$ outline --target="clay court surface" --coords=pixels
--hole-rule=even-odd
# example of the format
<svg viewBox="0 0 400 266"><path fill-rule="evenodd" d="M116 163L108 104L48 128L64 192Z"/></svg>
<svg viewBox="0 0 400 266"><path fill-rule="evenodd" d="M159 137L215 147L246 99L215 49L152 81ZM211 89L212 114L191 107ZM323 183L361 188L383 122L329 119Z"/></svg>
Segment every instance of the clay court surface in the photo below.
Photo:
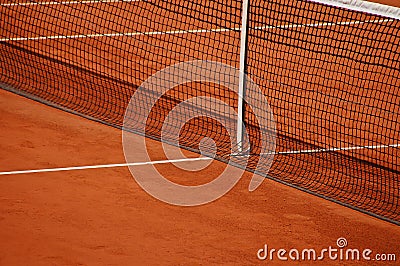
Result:
<svg viewBox="0 0 400 266"><path fill-rule="evenodd" d="M246 172L240 181L228 194L214 202L198 207L179 207L166 204L148 195L135 181L127 167L114 167L103 169L92 169L5 175L0 176L0 265L76 265L187 264L235 264L239 265L258 264L297 264L297 262L261 261L257 260L257 251L266 244L271 248L299 249L310 248L320 250L329 246L336 247L336 240L344 236L348 242L348 248L369 249L376 253L397 255L397 264L400 259L400 227L267 179L255 192L248 192L248 185L252 175ZM121 131L39 103L0 89L0 121L1 125L0 144L0 172L94 165L119 164L125 163L121 140ZM157 165L157 169L174 182L189 185L194 185L208 182L225 168L225 164L215 161L206 169L200 172L184 173L170 163ZM146 145L153 161L165 160L160 143L149 139ZM353 264L372 264L367 262L332 261L325 259L322 265ZM382 0L381 3L396 5L396 1ZM149 166L140 166L144 174ZM192 158L199 155L184 152ZM388 261L379 265L388 265Z"/></svg>
<svg viewBox="0 0 400 266"><path fill-rule="evenodd" d="M38 173L0 176L0 239L0 261L1 265L52 264L84 264L125 265L134 263L161 264L207 264L211 263L254 264L259 263L255 253L266 244L272 247L321 249L330 245L334 246L338 237L345 237L352 248L370 248L377 252L399 254L400 230L397 226L271 181L267 180L252 194L247 189L251 174L245 174L234 189L217 201L203 206L190 208L170 206L151 197L139 187L126 167L118 168L84 170L48 173ZM1 146L0 157L2 162L1 171L5 171L118 163L124 162L120 131L46 106L5 91L0 91ZM172 180L179 180L175 166L166 164L161 169ZM160 146L157 142L149 140L148 145L152 147L155 155ZM213 171L220 171L226 165L215 162L211 167ZM190 175L193 180L205 178L204 173ZM325 260L324 265L338 263Z"/></svg>

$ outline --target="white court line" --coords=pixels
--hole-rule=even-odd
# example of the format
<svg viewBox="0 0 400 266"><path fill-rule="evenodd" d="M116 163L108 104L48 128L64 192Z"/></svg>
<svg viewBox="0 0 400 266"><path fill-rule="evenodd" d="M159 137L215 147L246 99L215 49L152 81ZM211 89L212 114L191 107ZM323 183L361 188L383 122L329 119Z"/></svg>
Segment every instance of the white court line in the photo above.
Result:
<svg viewBox="0 0 400 266"><path fill-rule="evenodd" d="M213 160L212 158L206 157L201 157L199 158L191 158L181 159L165 160L155 161L143 162L116 164L97 165L81 166L72 167L54 168L43 169L29 170L12 171L4 172L0 172L0 176L3 175L12 175L23 174L38 173L53 172L68 171L81 170L90 169L113 168L120 167L135 166L152 165L161 164L174 163L187 162L191 162L207 160Z"/></svg>
<svg viewBox="0 0 400 266"><path fill-rule="evenodd" d="M268 29L285 28L283 29L292 28L315 27L328 27L338 25L354 25L370 23L379 23L390 22L395 21L392 19L380 19L378 20L355 21L346 21L334 23L335 22L326 23L322 23L302 24L296 24L277 26L262 26L254 28L254 29L259 30Z"/></svg>
<svg viewBox="0 0 400 266"><path fill-rule="evenodd" d="M132 2L147 1L145 0L88 0L84 1L64 1L56 2L58 1L42 2L32 2L16 3L12 3L0 4L0 6L8 7L11 6L25 6L44 5L57 5L82 4L92 4L111 3L128 2Z"/></svg>
<svg viewBox="0 0 400 266"><path fill-rule="evenodd" d="M337 151L357 150L366 149L377 149L392 148L396 148L400 147L400 144L391 144L387 145L383 145L363 146L357 146L349 147L335 148L317 149L303 150L287 151L271 153L265 153L262 155L272 155L270 154L278 155L293 154L314 153L332 152Z"/></svg>
<svg viewBox="0 0 400 266"><path fill-rule="evenodd" d="M187 30L165 31L142 32L120 33L89 34L71 35L40 36L36 37L22 37L4 38L0 39L0 42L25 41L35 40L58 39L66 39L87 38L110 37L121 37L125 36L129 37L134 36L159 35L200 33L223 32L236 31L240 31L242 28L219 28L215 29L197 29ZM357 21L349 21L333 23L325 23L303 24L295 24L272 26L261 26L249 30L263 30L267 29L292 28L320 27L327 27L337 25L350 25L370 23L381 23L395 21L392 19L381 19L377 20Z"/></svg>
<svg viewBox="0 0 400 266"><path fill-rule="evenodd" d="M221 32L232 31L237 30L234 28L230 29L224 28L219 29L212 29L208 30L204 29L188 30L166 31L162 32L163 31L145 32L119 33L115 33L93 34L67 35L46 36L32 37L8 38L0 39L0 41L22 41L35 40L58 39L66 39L85 38L108 37L120 37L125 36L129 37L131 36L160 35L177 34L198 33Z"/></svg>
<svg viewBox="0 0 400 266"><path fill-rule="evenodd" d="M300 150L296 150L277 152L262 153L258 154L254 154L255 156L260 155L284 155L297 154L318 153L332 152L339 151L357 150L366 149L376 149L395 148L399 148L400 144L390 144L388 145L380 145L364 146L360 146L332 148L318 149ZM241 154L233 154L230 156L238 157L242 156L243 157L249 157L254 155L252 154L246 154L245 152Z"/></svg>

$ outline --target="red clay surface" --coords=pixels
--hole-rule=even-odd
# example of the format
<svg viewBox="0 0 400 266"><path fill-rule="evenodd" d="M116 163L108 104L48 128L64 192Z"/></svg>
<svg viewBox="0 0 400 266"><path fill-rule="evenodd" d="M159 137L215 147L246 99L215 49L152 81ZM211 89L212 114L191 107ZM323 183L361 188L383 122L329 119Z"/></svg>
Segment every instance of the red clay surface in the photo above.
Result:
<svg viewBox="0 0 400 266"><path fill-rule="evenodd" d="M247 192L247 188L251 175L247 172L236 187L224 197L205 206L190 208L170 206L155 199L143 191L133 179L127 167L119 168L49 173L0 176L0 265L44 265L53 264L62 265L81 264L88 265L171 264L258 264L256 252L267 243L270 248L300 249L309 248L320 250L329 246L336 247L337 238L346 237L350 248L371 248L375 253L394 253L400 260L400 232L399 227L274 182L267 179L254 193ZM7 92L0 90L0 118L2 127L0 137L0 171L7 171L115 163L124 163L120 131L43 105ZM157 167L170 179L178 183L197 184L210 180L210 176L223 170L226 165L216 162L204 171L184 176L177 168L169 164ZM147 144L154 160L163 159L160 143L149 140ZM324 260L323 265L349 264L349 262ZM49 21L48 31L52 34L57 25ZM111 64L103 70L111 75L115 66ZM42 41L49 51L55 41ZM398 1L380 0L384 4L399 5ZM32 80L39 82L38 72L31 72ZM227 33L224 37L229 41L233 37ZM93 47L92 40L86 44Z"/></svg>
<svg viewBox="0 0 400 266"><path fill-rule="evenodd" d="M271 248L313 248L320 250L329 246L335 247L337 238L346 237L350 248L370 248L376 253L394 253L400 258L400 232L399 227L274 182L267 180L253 194L247 191L250 174L246 173L236 187L225 196L215 202L203 206L190 208L170 206L149 196L135 182L127 168L108 169L0 176L0 264L5 265L62 265L81 264L85 265L172 264L200 264L221 263L242 265L259 263L255 253L266 244ZM1 171L115 163L124 163L120 131L55 109L4 91L0 91L0 116L2 128L0 138ZM172 179L180 179L174 167L165 165L162 172ZM157 153L158 142L148 141L152 153ZM224 168L224 164L216 162L212 166L216 172ZM204 172L190 175L194 180L204 178ZM324 260L323 265L334 264L339 262Z"/></svg>
<svg viewBox="0 0 400 266"><path fill-rule="evenodd" d="M371 45L366 38L358 40L357 26L339 25L334 27L341 37L333 31L325 31L321 28L289 30L294 36L292 45L281 43L269 43L267 38L249 38L250 56L260 62L273 62L267 72L265 65L249 64L249 72L267 96L277 121L278 138L277 151L295 151L319 148L364 146L376 143L393 146L399 138L399 130L396 116L399 110L395 103L400 100L397 90L397 69L355 63L357 57L345 58L353 46L341 41L348 38L355 38L356 47L361 52L372 45L374 51L366 54L364 59L374 61L374 52L384 47L391 52L382 63L386 66L392 66L397 42L386 42L387 35L370 36L370 29L374 32L389 31L393 37L398 30L397 22L390 22L388 29L379 23L363 24L361 33L375 41ZM173 63L196 59L216 60L234 66L238 64L239 31L194 34L141 35L134 38L129 37L40 39L25 41L5 41L0 53L5 59L0 64L10 72L8 84L52 102L116 125L121 125L126 105L137 85L152 74ZM5 9L5 30L1 34L5 38L67 35L71 34L156 31L181 29L240 26L240 4L225 12L223 4L216 2L204 13L195 11L201 0L195 0L183 5L157 1L155 6L145 2L77 5L40 5L31 7L19 6ZM397 176L398 166L398 148L345 150L332 154L325 153L277 155L269 174L274 177L399 221L398 196ZM281 12L272 12L279 20L272 24L313 23L314 18L295 15L287 0L274 0L255 21L258 26L265 25L264 20L274 19L267 11L271 8L282 9L288 16L281 17ZM315 40L322 48L326 37L332 37L327 47L332 48L333 55L322 57L319 49L308 49ZM281 29L270 29L267 34L276 34L274 40L278 40L278 32L284 36L289 33ZM28 13L39 19L30 21L35 27L23 22L28 18L20 13ZM320 16L334 16L341 12L336 9L330 9ZM352 79L348 84L342 82L349 72ZM105 11L116 12L116 16L109 17ZM360 22L366 20L369 16L359 15ZM160 129L156 127L152 135L158 136ZM195 128L197 133L205 133L203 128ZM148 14L153 14L153 23L149 22ZM360 90L365 78L370 81ZM342 14L341 21L349 21L347 17ZM227 14L233 14L228 19L224 19ZM370 167L369 162L380 167ZM383 125L377 131L375 125ZM133 18L135 12L142 14ZM174 16L170 13L165 13L170 8ZM220 25L229 20L229 25ZM217 21L218 26L209 23ZM160 125L158 116L155 122ZM343 44L349 49L342 49Z"/></svg>

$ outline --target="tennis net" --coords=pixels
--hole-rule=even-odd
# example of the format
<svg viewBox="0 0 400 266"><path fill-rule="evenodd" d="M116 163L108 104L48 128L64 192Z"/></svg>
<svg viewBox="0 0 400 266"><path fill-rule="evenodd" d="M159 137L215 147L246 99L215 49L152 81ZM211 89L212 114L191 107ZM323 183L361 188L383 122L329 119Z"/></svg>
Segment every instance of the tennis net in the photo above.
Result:
<svg viewBox="0 0 400 266"><path fill-rule="evenodd" d="M162 69L177 63L197 60L214 61L238 68L243 57L246 73L259 86L273 113L276 130L274 157L271 167L259 163L262 157L260 135L264 129L260 128L258 116L267 107L260 104L245 109L244 118L250 144L246 160L236 156L237 165L278 181L395 223L400 223L400 139L398 122L400 118L400 9L357 0L293 0L249 1L245 46L243 46L243 1L168 0L146 1L132 0L32 1L19 0L11 2L1 1L0 64L0 83L3 88L47 104L122 129L125 111L132 96L143 82ZM171 89L158 100L145 123L147 136L161 140L161 129L167 116L177 105L194 97L211 97L228 104L238 112L238 96L222 86L202 82L182 84ZM228 162L237 149L230 141L229 132L213 117L200 116L172 123L180 133L177 144L183 148L199 151L198 145L202 138L209 137L215 140L218 159ZM224 108L211 108L198 101L195 110L207 109L228 124L236 122ZM166 134L165 140L173 142L174 136ZM245 100L257 102L250 93ZM137 126L133 121L131 131Z"/></svg>

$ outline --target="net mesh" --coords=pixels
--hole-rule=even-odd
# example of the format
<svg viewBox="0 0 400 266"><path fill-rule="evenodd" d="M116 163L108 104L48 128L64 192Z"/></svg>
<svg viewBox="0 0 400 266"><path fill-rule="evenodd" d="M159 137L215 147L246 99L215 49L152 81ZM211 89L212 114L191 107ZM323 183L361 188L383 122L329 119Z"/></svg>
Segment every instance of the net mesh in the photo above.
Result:
<svg viewBox="0 0 400 266"><path fill-rule="evenodd" d="M250 1L248 22L247 73L261 89L273 112L277 133L275 157L269 172L257 163L260 159L260 131L257 116L247 108L244 118L251 145L249 161L235 159L240 166L277 180L394 222L400 223L399 193L400 153L399 119L400 51L399 45L400 20L309 1L274 0L270 1ZM125 111L130 99L142 82L158 71L176 63L197 60L215 61L239 68L242 9L242 1L176 1L117 1L79 1L29 2L24 0L9 2L0 3L2 22L0 36L0 80L2 87L31 98L122 129ZM168 91L155 105L146 122L146 136L161 139L161 128L168 113L185 100L201 96L212 97L228 104L237 111L238 96L222 86L202 82L183 84ZM198 151L198 144L204 136L211 137L217 143L217 158L227 162L236 148L230 144L228 133L221 123L210 117L200 116L189 121L176 121L176 128L183 122L185 127L180 129L179 146ZM197 107L219 115L225 123L235 123L223 108L210 109L199 102ZM254 106L262 111L264 106Z"/></svg>

